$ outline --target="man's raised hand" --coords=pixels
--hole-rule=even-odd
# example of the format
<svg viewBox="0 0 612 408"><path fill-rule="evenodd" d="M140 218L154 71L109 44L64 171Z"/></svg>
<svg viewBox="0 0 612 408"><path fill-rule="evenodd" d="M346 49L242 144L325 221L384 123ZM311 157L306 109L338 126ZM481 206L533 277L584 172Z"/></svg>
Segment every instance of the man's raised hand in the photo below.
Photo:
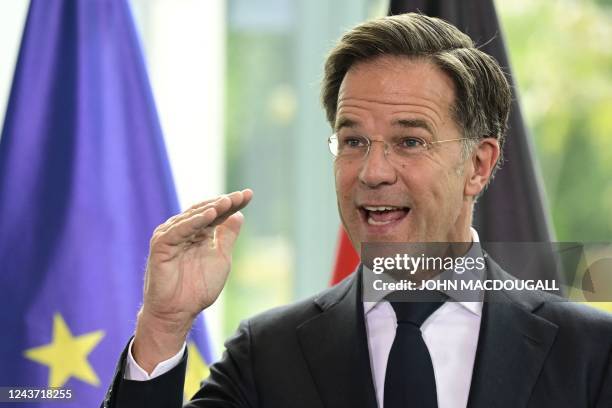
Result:
<svg viewBox="0 0 612 408"><path fill-rule="evenodd" d="M172 356L180 350L194 318L217 299L225 283L230 269L232 248L241 228L243 217L239 211L249 203L253 195L252 191L248 189L202 202L171 218L155 230L152 237L145 279L143 306L139 314L137 328L132 351L137 363L149 373L160 362Z"/></svg>

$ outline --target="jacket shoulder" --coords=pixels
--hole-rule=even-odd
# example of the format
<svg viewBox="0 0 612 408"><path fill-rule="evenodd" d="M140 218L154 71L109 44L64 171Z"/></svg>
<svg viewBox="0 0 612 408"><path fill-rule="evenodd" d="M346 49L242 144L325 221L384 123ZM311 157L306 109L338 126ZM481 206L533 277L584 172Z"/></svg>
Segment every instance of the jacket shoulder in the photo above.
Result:
<svg viewBox="0 0 612 408"><path fill-rule="evenodd" d="M612 342L612 314L605 312L587 304L563 300L556 296L548 294L541 295L544 300L538 309L533 312L538 315L556 324L561 328L570 328L578 331L589 337L597 335L605 336L608 342Z"/></svg>
<svg viewBox="0 0 612 408"><path fill-rule="evenodd" d="M612 343L612 314L583 303L568 300L556 294L538 290L532 291L504 291L506 296L521 306L525 310L545 319L561 328L578 331L586 335L598 333L608 336L607 340ZM494 260L489 257L488 262L489 272L494 279L515 280L518 279L500 267Z"/></svg>
<svg viewBox="0 0 612 408"><path fill-rule="evenodd" d="M258 314L250 318L245 322L249 327L253 334L258 334L264 332L277 334L280 332L287 330L293 331L301 325L333 306L346 296L354 282L354 273L335 286L326 289L314 295L298 301L285 305L273 308Z"/></svg>

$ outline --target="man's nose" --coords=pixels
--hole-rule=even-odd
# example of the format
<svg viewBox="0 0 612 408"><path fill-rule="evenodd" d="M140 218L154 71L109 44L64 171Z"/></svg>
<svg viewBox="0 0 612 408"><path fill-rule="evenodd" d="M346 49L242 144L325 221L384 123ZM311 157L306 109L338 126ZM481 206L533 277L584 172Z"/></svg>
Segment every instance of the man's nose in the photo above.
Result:
<svg viewBox="0 0 612 408"><path fill-rule="evenodd" d="M361 170L359 176L360 182L372 189L384 184L392 184L396 182L397 178L397 173L395 168L389 161L389 155L392 152L385 152L389 148L385 143L373 141L371 145L368 154L364 157Z"/></svg>

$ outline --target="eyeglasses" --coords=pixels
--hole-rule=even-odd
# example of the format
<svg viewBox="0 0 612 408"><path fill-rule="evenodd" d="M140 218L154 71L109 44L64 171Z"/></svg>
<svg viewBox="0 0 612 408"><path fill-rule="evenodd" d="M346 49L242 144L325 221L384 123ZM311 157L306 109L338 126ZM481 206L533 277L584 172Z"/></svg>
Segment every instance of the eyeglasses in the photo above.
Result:
<svg viewBox="0 0 612 408"><path fill-rule="evenodd" d="M333 156L337 158L356 159L362 159L367 156L373 143L383 143L385 156L388 156L390 150L396 156L402 158L412 158L420 155L431 149L437 144L465 140L470 138L460 138L429 142L417 137L400 137L390 142L378 140L371 140L364 136L340 136L336 133L328 138L329 149Z"/></svg>

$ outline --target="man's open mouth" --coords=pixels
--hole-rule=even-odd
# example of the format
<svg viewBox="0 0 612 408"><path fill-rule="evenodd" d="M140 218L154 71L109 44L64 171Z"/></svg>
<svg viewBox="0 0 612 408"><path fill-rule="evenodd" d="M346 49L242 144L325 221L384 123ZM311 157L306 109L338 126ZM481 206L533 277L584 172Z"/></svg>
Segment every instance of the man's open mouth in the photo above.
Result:
<svg viewBox="0 0 612 408"><path fill-rule="evenodd" d="M360 206L359 208L364 220L370 225L379 226L390 224L394 222L399 221L405 217L406 217L410 210L410 207L382 206L369 206Z"/></svg>

